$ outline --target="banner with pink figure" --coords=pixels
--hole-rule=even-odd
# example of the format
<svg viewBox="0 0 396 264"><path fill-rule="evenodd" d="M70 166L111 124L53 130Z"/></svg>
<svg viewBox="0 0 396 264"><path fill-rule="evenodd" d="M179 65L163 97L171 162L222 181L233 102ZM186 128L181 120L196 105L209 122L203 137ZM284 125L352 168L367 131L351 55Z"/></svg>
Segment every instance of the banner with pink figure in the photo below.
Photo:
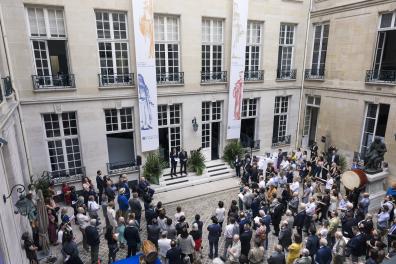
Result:
<svg viewBox="0 0 396 264"><path fill-rule="evenodd" d="M241 120L241 111L243 94L244 80L245 60L246 38L248 7L248 0L233 0L233 13L232 30L231 57L230 74L229 85L228 116L227 135L227 139L233 139L240 138Z"/></svg>
<svg viewBox="0 0 396 264"><path fill-rule="evenodd" d="M132 0L132 1L135 47L137 83L139 107L140 131L142 152L154 150L158 149L159 145L158 125L157 106L157 90L156 77L155 58L154 33L153 0Z"/></svg>

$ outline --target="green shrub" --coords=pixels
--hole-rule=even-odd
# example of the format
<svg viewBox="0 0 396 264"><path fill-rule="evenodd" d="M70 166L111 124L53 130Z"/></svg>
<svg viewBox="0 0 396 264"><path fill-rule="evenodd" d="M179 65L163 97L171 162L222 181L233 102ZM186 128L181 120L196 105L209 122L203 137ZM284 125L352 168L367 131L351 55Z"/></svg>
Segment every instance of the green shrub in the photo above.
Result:
<svg viewBox="0 0 396 264"><path fill-rule="evenodd" d="M205 168L206 167L204 161L205 163L205 158L200 149L196 150L192 150L190 153L190 157L188 160L188 167L189 171L193 171L194 172L198 175L202 175Z"/></svg>
<svg viewBox="0 0 396 264"><path fill-rule="evenodd" d="M159 184L159 178L162 174L163 170L166 166L165 162L160 156L158 152L153 152L149 153L146 159L146 161L143 167L143 176L151 183L155 184Z"/></svg>
<svg viewBox="0 0 396 264"><path fill-rule="evenodd" d="M339 165L341 173L345 172L348 168L348 165L346 157L343 155L339 154L339 164L341 165Z"/></svg>
<svg viewBox="0 0 396 264"><path fill-rule="evenodd" d="M49 194L49 190L50 182L51 182L50 177L48 173L43 173L41 177L34 181L32 185L35 191L42 190L43 195L44 199L51 196L50 192Z"/></svg>
<svg viewBox="0 0 396 264"><path fill-rule="evenodd" d="M242 156L243 154L243 149L239 141L235 140L234 140L232 141L231 141L225 146L223 154L223 158L233 169L234 167L233 163L234 161L236 156Z"/></svg>

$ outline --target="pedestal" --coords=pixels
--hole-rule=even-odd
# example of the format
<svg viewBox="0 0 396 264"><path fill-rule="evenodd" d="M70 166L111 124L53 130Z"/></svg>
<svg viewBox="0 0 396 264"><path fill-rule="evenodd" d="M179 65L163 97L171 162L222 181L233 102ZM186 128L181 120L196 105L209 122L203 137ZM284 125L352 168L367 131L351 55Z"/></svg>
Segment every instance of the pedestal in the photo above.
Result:
<svg viewBox="0 0 396 264"><path fill-rule="evenodd" d="M386 193L386 191L384 191L384 183L386 183L387 178L389 174L389 172L387 171L383 171L375 174L366 174L368 181L366 188L366 192L369 193L370 204L369 207L369 211L375 210L379 208L380 208L381 202L383 199Z"/></svg>

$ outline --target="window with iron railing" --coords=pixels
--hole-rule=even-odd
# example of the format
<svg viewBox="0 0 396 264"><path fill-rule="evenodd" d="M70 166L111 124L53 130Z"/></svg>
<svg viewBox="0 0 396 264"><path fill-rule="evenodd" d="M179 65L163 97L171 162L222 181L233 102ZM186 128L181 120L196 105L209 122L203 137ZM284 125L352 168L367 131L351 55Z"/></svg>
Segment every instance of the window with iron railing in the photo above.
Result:
<svg viewBox="0 0 396 264"><path fill-rule="evenodd" d="M263 23L255 21L248 21L247 26L247 37L246 41L245 62L245 71L244 75L245 81L259 81L263 80L263 72L260 68L261 56L262 49L261 45L262 41L262 31Z"/></svg>

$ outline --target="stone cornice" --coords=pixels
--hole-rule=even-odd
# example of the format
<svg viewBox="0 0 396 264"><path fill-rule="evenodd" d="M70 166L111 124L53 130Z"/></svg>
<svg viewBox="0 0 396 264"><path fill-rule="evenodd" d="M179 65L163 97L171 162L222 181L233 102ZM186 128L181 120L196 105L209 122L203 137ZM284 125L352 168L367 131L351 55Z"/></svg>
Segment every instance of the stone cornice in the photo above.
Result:
<svg viewBox="0 0 396 264"><path fill-rule="evenodd" d="M392 97L396 97L396 94L392 93L387 93L375 91L360 90L346 89L342 88L326 87L313 87L305 86L304 89L307 90L318 90L325 91L342 93L357 94L363 95L378 96Z"/></svg>
<svg viewBox="0 0 396 264"><path fill-rule="evenodd" d="M132 99L136 99L138 95L123 95L121 96L102 96L80 97L54 98L42 99L38 100L30 99L21 99L20 104L23 105L44 104L55 103L70 103L77 102L96 101L109 100ZM183 91L181 92L174 92L158 93L158 97L186 96L191 95L216 94L225 94L229 92L227 88L223 90L194 91L190 92ZM301 87L296 85L296 86L271 87L245 88L244 92L269 91L279 90L283 90L300 89Z"/></svg>
<svg viewBox="0 0 396 264"><path fill-rule="evenodd" d="M391 3L392 3L396 2L393 0L367 0L359 2L329 8L316 10L311 12L311 18L315 18L318 17L332 14L345 12L358 9L379 5Z"/></svg>

